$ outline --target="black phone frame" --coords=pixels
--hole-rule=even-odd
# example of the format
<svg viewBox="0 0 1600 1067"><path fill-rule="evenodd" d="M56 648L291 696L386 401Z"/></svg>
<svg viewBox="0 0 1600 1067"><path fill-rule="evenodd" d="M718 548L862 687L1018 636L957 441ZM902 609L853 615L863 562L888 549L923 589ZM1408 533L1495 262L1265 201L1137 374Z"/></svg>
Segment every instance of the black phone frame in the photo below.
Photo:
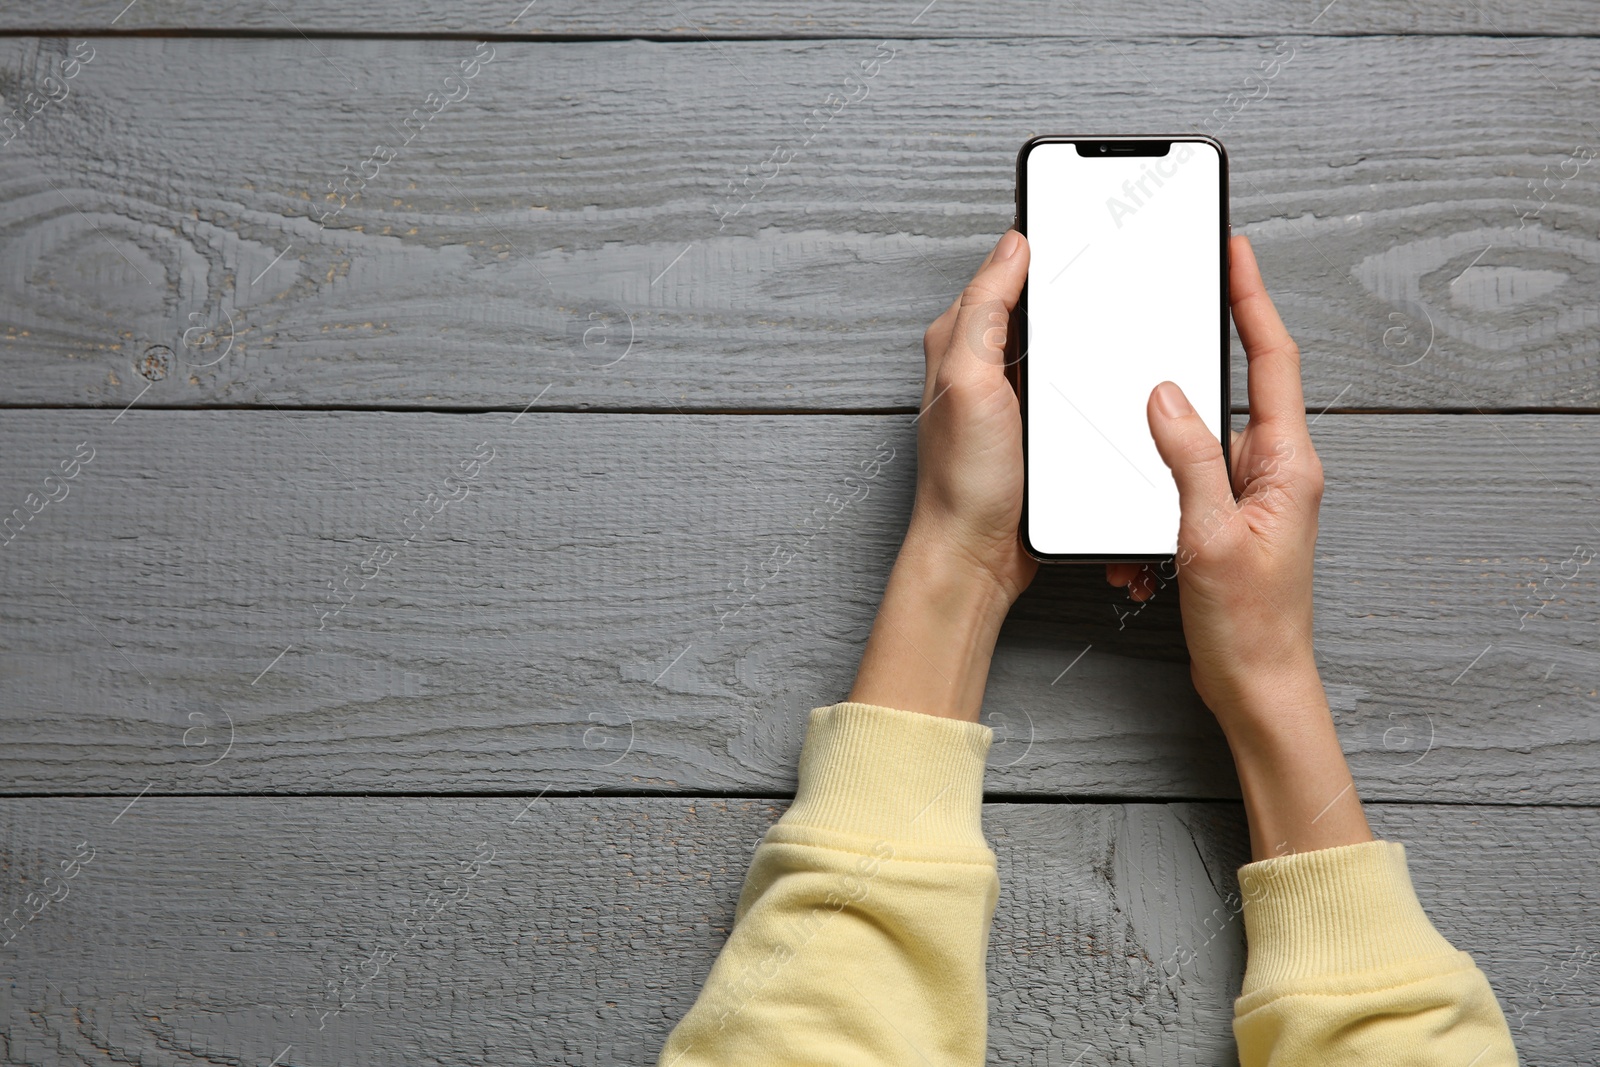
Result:
<svg viewBox="0 0 1600 1067"><path fill-rule="evenodd" d="M1219 247L1220 251L1219 322L1221 405L1222 452L1231 487L1231 455L1226 440L1231 437L1231 378L1230 357L1231 317L1229 240L1231 233L1227 152L1219 140L1203 134L1144 135L1043 135L1032 137L1020 147L1017 158L1014 229L1027 236L1026 166L1029 153L1042 144L1090 145L1092 150L1104 145L1106 159L1121 156L1163 156L1178 142L1207 143L1217 151L1219 163ZM1018 394L1021 417L1024 468L1023 501L1018 532L1024 551L1041 563L1157 562L1175 558L1170 554L1041 553L1028 538L1028 430L1029 404L1027 362L1028 292L1026 282L1008 330L1008 363L1012 369L1012 383ZM1161 152L1152 151L1157 145L1165 147ZM1078 154L1090 157L1080 146Z"/></svg>

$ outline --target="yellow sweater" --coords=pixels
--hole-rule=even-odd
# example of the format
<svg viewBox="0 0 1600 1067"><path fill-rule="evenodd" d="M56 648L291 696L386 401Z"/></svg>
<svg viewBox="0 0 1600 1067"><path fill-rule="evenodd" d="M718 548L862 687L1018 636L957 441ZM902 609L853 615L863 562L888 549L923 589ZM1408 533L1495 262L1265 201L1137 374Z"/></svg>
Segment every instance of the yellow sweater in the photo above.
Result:
<svg viewBox="0 0 1600 1067"><path fill-rule="evenodd" d="M998 892L995 859L981 830L982 774L992 732L984 726L863 704L844 703L814 710L801 759L797 799L757 848L737 909L735 925L695 1005L670 1036L658 1062L663 1067L803 1065L940 1067L983 1064L986 1052L985 962L989 927ZM1430 1067L1504 1067L1518 1063L1508 1028L1484 975L1432 927L1414 895L1401 844L1377 841L1247 864L1239 873L1249 957L1233 1025L1242 1065L1426 1065Z"/></svg>

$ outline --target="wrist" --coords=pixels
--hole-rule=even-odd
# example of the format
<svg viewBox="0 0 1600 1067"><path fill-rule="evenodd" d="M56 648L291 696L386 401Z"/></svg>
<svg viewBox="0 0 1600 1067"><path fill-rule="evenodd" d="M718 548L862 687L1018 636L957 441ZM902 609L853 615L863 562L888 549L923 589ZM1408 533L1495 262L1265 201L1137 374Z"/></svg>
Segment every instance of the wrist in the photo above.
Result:
<svg viewBox="0 0 1600 1067"><path fill-rule="evenodd" d="M1018 595L969 549L962 547L959 539L948 536L931 522L922 522L914 518L908 529L896 559L894 571L902 572L922 587L935 592L953 609L974 622L998 628Z"/></svg>
<svg viewBox="0 0 1600 1067"><path fill-rule="evenodd" d="M1313 661L1298 665L1282 664L1273 669L1250 671L1248 677L1220 687L1221 694L1202 693L1231 744L1269 739L1274 733L1298 728L1298 724L1331 718L1331 712L1319 674Z"/></svg>
<svg viewBox="0 0 1600 1067"><path fill-rule="evenodd" d="M1003 569L985 563L983 550L971 547L967 540L945 523L914 510L894 566L921 579L935 581L954 597L968 614L998 626L1026 585L1019 586L1003 577Z"/></svg>
<svg viewBox="0 0 1600 1067"><path fill-rule="evenodd" d="M915 529L909 531L893 569L848 700L971 721L978 719L994 644L1013 599L1009 591L969 555Z"/></svg>

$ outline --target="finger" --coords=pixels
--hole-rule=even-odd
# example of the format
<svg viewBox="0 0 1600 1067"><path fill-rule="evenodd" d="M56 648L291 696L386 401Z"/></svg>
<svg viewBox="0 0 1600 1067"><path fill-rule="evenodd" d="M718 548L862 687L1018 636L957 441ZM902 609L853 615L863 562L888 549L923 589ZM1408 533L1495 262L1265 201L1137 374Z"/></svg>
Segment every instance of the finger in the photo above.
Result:
<svg viewBox="0 0 1600 1067"><path fill-rule="evenodd" d="M1136 602L1142 603L1154 596L1156 588L1156 577L1154 569L1148 565L1139 565L1134 575L1128 586L1129 597Z"/></svg>
<svg viewBox="0 0 1600 1067"><path fill-rule="evenodd" d="M958 293L946 310L934 320L925 336L925 349L931 348L930 357L941 355L948 344L963 297ZM978 269L979 273L992 262L999 247L998 241L980 264ZM937 341L932 345L927 344L931 340Z"/></svg>
<svg viewBox="0 0 1600 1067"><path fill-rule="evenodd" d="M1304 427L1305 417L1299 350L1283 323L1266 289L1248 238L1235 236L1230 243L1230 288L1233 318L1248 360L1247 383L1251 420Z"/></svg>
<svg viewBox="0 0 1600 1067"><path fill-rule="evenodd" d="M1106 568L1106 575L1108 583L1115 587L1124 587L1128 586L1140 569L1140 565L1135 563L1107 563Z"/></svg>
<svg viewBox="0 0 1600 1067"><path fill-rule="evenodd" d="M1130 599L1141 603L1155 594L1155 573L1149 565L1134 563L1114 563L1107 565L1108 580L1113 586L1125 588Z"/></svg>
<svg viewBox="0 0 1600 1067"><path fill-rule="evenodd" d="M946 310L938 316L928 328L924 336L925 368L925 380L928 386L924 392L924 405L928 401L932 383L948 350L962 302L963 294L958 293ZM982 273L994 259L997 252L1006 235L1002 235L1001 241L994 246L979 265L978 273Z"/></svg>
<svg viewBox="0 0 1600 1067"><path fill-rule="evenodd" d="M1026 239L1017 231L1009 229L960 295L949 347L943 359L952 362L952 370L969 371L986 365L993 372L1000 371L1004 363L1004 343L1011 310L1016 306L1026 279L1029 256Z"/></svg>
<svg viewBox="0 0 1600 1067"><path fill-rule="evenodd" d="M1179 493L1183 527L1190 529L1211 529L1219 516L1230 516L1237 506L1230 488L1220 444L1178 386L1171 382L1162 382L1152 392L1147 405L1147 416L1154 441L1160 456L1171 472Z"/></svg>

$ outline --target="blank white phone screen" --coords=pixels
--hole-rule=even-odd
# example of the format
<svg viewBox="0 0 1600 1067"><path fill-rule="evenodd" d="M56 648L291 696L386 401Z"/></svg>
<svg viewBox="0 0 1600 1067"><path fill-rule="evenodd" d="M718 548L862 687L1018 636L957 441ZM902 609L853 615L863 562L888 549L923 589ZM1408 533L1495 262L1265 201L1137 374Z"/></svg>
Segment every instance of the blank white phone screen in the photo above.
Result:
<svg viewBox="0 0 1600 1067"><path fill-rule="evenodd" d="M1152 389L1164 379L1178 384L1215 435L1221 440L1220 159L1215 148L1204 142L1174 141L1165 156L1080 155L1075 143L1036 144L1026 159L1026 223L1030 248L1027 318L1027 447L1028 541L1038 553L1055 555L1174 555L1180 513L1176 488L1152 441L1145 409Z"/></svg>

